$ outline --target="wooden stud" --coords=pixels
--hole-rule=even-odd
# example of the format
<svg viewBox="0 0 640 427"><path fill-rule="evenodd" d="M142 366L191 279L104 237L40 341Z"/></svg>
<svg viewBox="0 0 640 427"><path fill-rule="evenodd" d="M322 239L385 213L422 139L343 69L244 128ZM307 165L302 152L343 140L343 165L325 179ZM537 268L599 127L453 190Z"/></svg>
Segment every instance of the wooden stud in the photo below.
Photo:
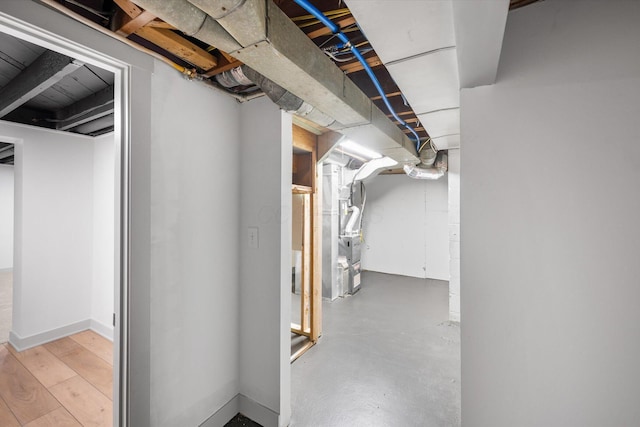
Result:
<svg viewBox="0 0 640 427"><path fill-rule="evenodd" d="M214 68L217 64L217 60L213 55L170 30L145 27L141 27L135 34L149 41L180 58L201 69L206 70Z"/></svg>
<svg viewBox="0 0 640 427"><path fill-rule="evenodd" d="M311 289L311 241L310 228L311 216L310 195L303 195L303 240L302 261L301 306L301 329L305 332L310 329L311 313L311 303L310 299Z"/></svg>
<svg viewBox="0 0 640 427"><path fill-rule="evenodd" d="M311 329L311 341L315 343L322 334L322 172L322 168L318 166L317 147L312 153L312 161L314 181L314 191L312 196L312 261L312 270Z"/></svg>

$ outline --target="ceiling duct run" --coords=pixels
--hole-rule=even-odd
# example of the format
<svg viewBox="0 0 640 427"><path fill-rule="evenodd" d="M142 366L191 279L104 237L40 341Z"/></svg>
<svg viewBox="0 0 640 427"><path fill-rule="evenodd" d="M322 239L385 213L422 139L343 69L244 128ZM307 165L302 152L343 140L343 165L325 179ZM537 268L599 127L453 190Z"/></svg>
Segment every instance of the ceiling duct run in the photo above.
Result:
<svg viewBox="0 0 640 427"><path fill-rule="evenodd" d="M247 65L260 76L256 82L272 100L279 88L284 89L283 96L289 97L286 92L304 101L296 110L293 105L283 109L295 112L312 121L321 120L320 125L338 130L401 164L415 165L419 162L414 144L278 7L270 0L134 0L138 5L184 32L227 52ZM322 113L321 118L313 118L313 110ZM272 95L268 95L269 85L273 87Z"/></svg>

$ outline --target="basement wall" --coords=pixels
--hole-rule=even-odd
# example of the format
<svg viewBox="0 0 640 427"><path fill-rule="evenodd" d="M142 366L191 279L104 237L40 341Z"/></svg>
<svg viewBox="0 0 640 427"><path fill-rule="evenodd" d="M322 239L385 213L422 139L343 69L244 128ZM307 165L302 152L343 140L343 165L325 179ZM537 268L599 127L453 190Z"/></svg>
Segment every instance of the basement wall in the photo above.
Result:
<svg viewBox="0 0 640 427"><path fill-rule="evenodd" d="M238 341L241 330L239 324L239 277L240 273L238 233L240 212L239 207L240 177L247 165L240 162L240 108L236 101L199 83L187 80L164 63L155 61L152 82L151 110L152 116L151 175L151 291L150 426L195 426L203 423L213 414L235 398L239 390L240 359ZM254 354L261 354L263 350L255 349ZM230 417L238 412L235 406Z"/></svg>
<svg viewBox="0 0 640 427"><path fill-rule="evenodd" d="M91 311L93 243L93 138L4 122L0 122L0 135L16 140L15 177L15 233L14 298L11 342L19 348L30 347L90 327Z"/></svg>
<svg viewBox="0 0 640 427"><path fill-rule="evenodd" d="M465 426L632 426L640 420L640 344L638 303L640 299L640 229L638 225L640 168L640 49L640 2L628 1L564 1L546 0L509 13L497 84L462 91L462 257L462 419Z"/></svg>
<svg viewBox="0 0 640 427"><path fill-rule="evenodd" d="M290 356L292 204L291 186L292 140L292 117L282 112L268 98L264 97L244 104L241 109L241 163L239 167L240 177L240 317L240 377L241 409L243 413L266 427L288 426L290 417ZM248 244L248 227L256 227L258 231L258 248L250 248Z"/></svg>
<svg viewBox="0 0 640 427"><path fill-rule="evenodd" d="M92 288L91 297L91 311L92 329L113 340L113 331L112 316L114 311L115 259L116 225L115 221L116 209L116 174L121 173L116 165L114 133L110 133L93 139L93 244Z"/></svg>
<svg viewBox="0 0 640 427"><path fill-rule="evenodd" d="M367 202L363 219L364 239L362 246L362 265L364 270L414 277L449 280L448 195L447 180L446 176L438 180L414 180L404 175L378 175L367 186Z"/></svg>
<svg viewBox="0 0 640 427"><path fill-rule="evenodd" d="M14 167L11 165L0 165L0 270L11 270L13 267L13 233L14 211Z"/></svg>

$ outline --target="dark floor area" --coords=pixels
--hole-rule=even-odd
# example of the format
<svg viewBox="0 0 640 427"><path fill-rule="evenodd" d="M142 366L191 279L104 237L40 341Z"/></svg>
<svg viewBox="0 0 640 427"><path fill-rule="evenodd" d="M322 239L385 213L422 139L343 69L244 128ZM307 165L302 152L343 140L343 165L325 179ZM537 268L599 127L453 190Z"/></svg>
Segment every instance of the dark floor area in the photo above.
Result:
<svg viewBox="0 0 640 427"><path fill-rule="evenodd" d="M368 272L364 272L362 289L354 296L323 303L323 335L318 343L292 364L292 427L390 426L417 427L454 427L460 425L460 324L448 322L448 282L404 277Z"/></svg>
<svg viewBox="0 0 640 427"><path fill-rule="evenodd" d="M241 414L237 414L235 417L226 424L225 423L225 427L262 427L261 425L244 416Z"/></svg>

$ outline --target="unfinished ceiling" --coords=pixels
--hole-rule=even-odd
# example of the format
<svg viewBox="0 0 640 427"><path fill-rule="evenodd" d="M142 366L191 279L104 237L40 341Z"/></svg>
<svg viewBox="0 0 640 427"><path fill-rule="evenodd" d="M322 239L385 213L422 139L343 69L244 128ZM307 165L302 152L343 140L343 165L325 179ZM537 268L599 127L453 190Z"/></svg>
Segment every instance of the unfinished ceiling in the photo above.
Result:
<svg viewBox="0 0 640 427"><path fill-rule="evenodd" d="M82 63L74 59L0 32L0 118L3 120L94 136L102 134L113 130L113 92L114 74L97 67Z"/></svg>
<svg viewBox="0 0 640 427"><path fill-rule="evenodd" d="M480 63L490 57L489 69L496 68L507 9L525 6L537 0L495 0L492 7L502 10L497 21L482 21L497 27L493 53L471 37L460 34L460 21L473 27L474 2L447 0L417 2L413 0L347 0L313 0L313 5L332 19L359 49L379 80L381 88L399 117L416 131L422 142L432 139L439 150L459 147L459 89L478 76L469 70L483 67ZM169 63L188 77L218 87L243 102L262 94L261 88L252 83L221 87L216 77L247 62L256 68L249 49L241 45L240 41L248 45L251 37L261 35L255 25L248 25L241 31L232 28L233 37L216 38L217 44L208 43L202 33L223 26L229 30L228 18L179 29L139 5L150 5L164 11L171 2L177 9L189 7L202 14L196 6L213 11L219 6L245 7L245 2L196 0L173 2L150 0L39 0L89 25L107 28L112 35ZM111 131L113 124L113 75L107 72L0 33L0 115L2 119L91 135ZM404 135L412 135L411 131L393 117L361 63L346 49L338 44L332 32L292 0L272 0L275 4L319 49L372 105L370 114L366 112L365 104L346 86L336 86L333 96L331 89L324 89L326 96L311 96L308 82L317 80L300 80L299 87L290 89L304 100L310 95L314 105L329 115L336 109L345 122L336 126L342 132L374 137L383 135L396 144L383 143L375 148L396 154L398 159L412 161L415 150ZM260 63L257 71L284 85L295 79ZM301 123L318 133L326 131L325 127L300 119ZM290 69L312 74L316 71L305 63ZM340 91L350 93L342 99ZM341 102L347 102L346 109L341 107ZM395 123L396 131L389 129Z"/></svg>

